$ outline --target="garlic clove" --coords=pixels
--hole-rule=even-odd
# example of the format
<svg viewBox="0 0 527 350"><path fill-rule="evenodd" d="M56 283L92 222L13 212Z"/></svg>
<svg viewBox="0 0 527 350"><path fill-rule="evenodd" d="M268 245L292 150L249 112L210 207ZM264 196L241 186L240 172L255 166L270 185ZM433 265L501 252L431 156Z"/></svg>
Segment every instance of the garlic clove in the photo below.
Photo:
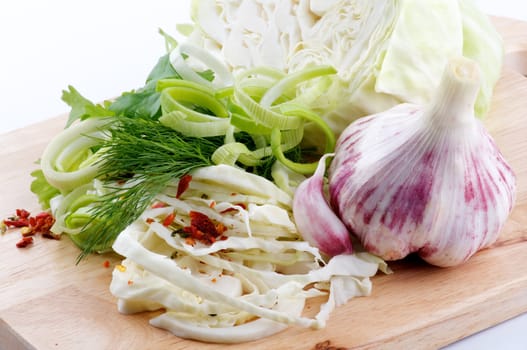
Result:
<svg viewBox="0 0 527 350"><path fill-rule="evenodd" d="M495 242L501 229L512 209L515 198L515 176L482 124L474 117L473 108L479 86L478 68L474 62L464 58L451 60L445 71L434 102L429 106L402 104L382 113L363 118L350 125L341 135L337 143L335 156L328 172L330 200L338 215L351 232L355 234L367 250L386 260L398 260L416 251L425 261L438 266L453 266L465 262L477 251Z"/></svg>
<svg viewBox="0 0 527 350"><path fill-rule="evenodd" d="M329 205L324 194L324 178L326 167L326 159L334 154L325 154L319 161L316 171L312 176L300 183L295 192L293 203L293 216L298 229L304 239L325 254L333 256L352 252L352 246L350 234L347 228L335 214Z"/></svg>

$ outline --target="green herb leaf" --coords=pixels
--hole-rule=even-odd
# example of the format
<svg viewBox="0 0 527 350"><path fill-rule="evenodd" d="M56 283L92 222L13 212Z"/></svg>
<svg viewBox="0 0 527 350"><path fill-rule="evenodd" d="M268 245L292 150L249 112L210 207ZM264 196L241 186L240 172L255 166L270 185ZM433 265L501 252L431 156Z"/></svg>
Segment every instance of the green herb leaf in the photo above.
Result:
<svg viewBox="0 0 527 350"><path fill-rule="evenodd" d="M114 101L110 107L111 111L115 112L116 115L129 117L132 118L140 118L151 119L158 118L161 114L160 93L153 90L143 90L136 92L128 92L124 93Z"/></svg>
<svg viewBox="0 0 527 350"><path fill-rule="evenodd" d="M159 58L157 63L149 74L146 80L147 84L151 82L156 83L158 80L163 79L171 78L182 79L179 75L174 69L171 64L169 58L169 54L165 54ZM155 85L152 87L155 88Z"/></svg>
<svg viewBox="0 0 527 350"><path fill-rule="evenodd" d="M159 59L157 63L149 74L147 78L145 86L137 91L125 92L112 103L109 109L117 115L133 118L156 119L161 115L160 102L160 94L156 90L156 85L158 80L167 78L176 79L181 79L170 63L168 53Z"/></svg>
<svg viewBox="0 0 527 350"><path fill-rule="evenodd" d="M62 100L70 106L71 110L66 124L66 128L70 126L74 122L79 119L82 120L86 119L90 117L99 117L110 116L114 115L114 112L110 111L107 107L99 104L95 104L81 95L75 88L70 85L67 90L63 90L62 96Z"/></svg>
<svg viewBox="0 0 527 350"><path fill-rule="evenodd" d="M161 113L160 93L156 89L157 82L162 79L181 79L180 75L174 69L171 64L169 58L169 54L164 54L159 60L147 77L145 86L138 90L124 93L119 97L110 105L109 109L117 115L133 118L156 119L160 117ZM205 79L212 81L214 78L214 72L211 70L206 70L198 73Z"/></svg>

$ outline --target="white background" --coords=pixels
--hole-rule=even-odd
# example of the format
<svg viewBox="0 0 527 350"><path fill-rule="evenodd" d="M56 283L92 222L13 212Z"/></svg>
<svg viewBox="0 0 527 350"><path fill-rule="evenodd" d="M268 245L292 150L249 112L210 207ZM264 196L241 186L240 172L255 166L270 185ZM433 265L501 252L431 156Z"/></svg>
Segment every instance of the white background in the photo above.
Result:
<svg viewBox="0 0 527 350"><path fill-rule="evenodd" d="M169 33L176 34L175 24L189 21L190 0L159 0L145 1L133 0L49 1L26 0L0 1L0 134L67 112L68 108L60 99L61 91L71 84L89 99L97 102L141 86L150 70L164 51L164 40L157 33L158 28L162 28ZM476 349L527 350L527 314L448 346L448 350ZM477 2L486 13L527 20L527 6L524 1L512 0L478 0Z"/></svg>

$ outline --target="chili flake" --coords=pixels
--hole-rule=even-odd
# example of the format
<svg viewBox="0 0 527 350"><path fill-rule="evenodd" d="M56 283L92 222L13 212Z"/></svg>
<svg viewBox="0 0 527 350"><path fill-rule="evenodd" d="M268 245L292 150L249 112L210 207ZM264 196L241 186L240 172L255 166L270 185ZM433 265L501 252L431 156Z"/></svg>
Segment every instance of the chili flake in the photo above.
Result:
<svg viewBox="0 0 527 350"><path fill-rule="evenodd" d="M239 212L239 209L232 207L228 207L230 208L225 209L220 212L220 214L225 214L231 212Z"/></svg>
<svg viewBox="0 0 527 350"><path fill-rule="evenodd" d="M27 237L22 237L22 239L16 243L16 247L19 248L24 248L33 243L33 237L29 236L25 236Z"/></svg>
<svg viewBox="0 0 527 350"><path fill-rule="evenodd" d="M163 208L167 206L167 204L163 202L159 201L158 201L152 205L151 208L154 209L159 208Z"/></svg>
<svg viewBox="0 0 527 350"><path fill-rule="evenodd" d="M221 223L216 224L206 215L202 213L195 211L189 211L190 221L190 226L183 227L182 232L188 234L186 239L186 243L191 245L195 244L195 240L205 244L210 244L214 243L218 239L226 239L226 237L222 236L226 230L225 226Z"/></svg>
<svg viewBox="0 0 527 350"><path fill-rule="evenodd" d="M198 230L211 235L216 236L218 235L216 227L210 218L206 215L200 212L194 211L190 211L189 214L191 221L191 226Z"/></svg>
<svg viewBox="0 0 527 350"><path fill-rule="evenodd" d="M9 228L12 227L19 228L24 227L29 225L29 219L30 213L27 211L23 209L16 209L16 215L15 215L3 220L4 224Z"/></svg>
<svg viewBox="0 0 527 350"><path fill-rule="evenodd" d="M175 213L173 212L171 213L165 217L162 224L166 227L170 226L173 222L175 218Z"/></svg>
<svg viewBox="0 0 527 350"><path fill-rule="evenodd" d="M235 207L230 207L220 212L220 214L224 214L232 212L239 212L239 209ZM245 210L247 210L247 207L245 203L241 202L237 203L236 203L233 205L240 207Z"/></svg>
<svg viewBox="0 0 527 350"><path fill-rule="evenodd" d="M34 234L39 233L43 235L43 237L48 238L57 239L60 237L50 232L50 230L55 221L55 220L51 214L47 212L42 212L33 217L29 217L29 227Z"/></svg>
<svg viewBox="0 0 527 350"><path fill-rule="evenodd" d="M109 260L105 260L103 263L103 267L105 268L109 268L110 266L110 262Z"/></svg>
<svg viewBox="0 0 527 350"><path fill-rule="evenodd" d="M192 179L192 176L188 174L186 174L181 177L178 183L176 198L180 198L180 197L189 187L190 183Z"/></svg>
<svg viewBox="0 0 527 350"><path fill-rule="evenodd" d="M49 212L42 212L34 216L31 216L30 212L24 209L16 209L16 214L2 221L2 225L6 230L10 228L20 228L20 232L23 238L15 244L19 248L23 248L33 243L32 235L41 234L43 238L60 239L60 235L56 235L50 231L55 221L54 217Z"/></svg>

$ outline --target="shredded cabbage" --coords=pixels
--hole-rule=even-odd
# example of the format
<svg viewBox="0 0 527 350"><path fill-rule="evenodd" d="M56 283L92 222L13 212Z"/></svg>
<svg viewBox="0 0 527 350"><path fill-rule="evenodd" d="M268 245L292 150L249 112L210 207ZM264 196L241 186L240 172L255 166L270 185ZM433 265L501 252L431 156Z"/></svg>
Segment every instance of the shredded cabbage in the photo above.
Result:
<svg viewBox="0 0 527 350"><path fill-rule="evenodd" d="M379 112L402 102L422 103L430 100L437 86L447 60L452 56L464 55L479 63L482 70L482 87L475 109L478 116L483 117L488 111L493 88L500 74L503 50L501 39L487 17L468 0L334 0L330 1L314 0L193 0L192 15L195 26L188 40L222 57L234 73L260 66L271 66L288 74L312 65L330 65L338 69L338 75L316 83L310 88L318 91L317 98L305 99L315 111L320 112L337 135L353 120L362 116ZM309 135L315 145L321 144L315 132Z"/></svg>
<svg viewBox="0 0 527 350"><path fill-rule="evenodd" d="M196 169L188 190L176 199L176 184L157 196L156 203L164 203L146 210L140 218L119 235L113 246L114 250L126 258L114 269L110 290L118 299L119 312L131 313L164 309L163 313L149 321L152 325L168 330L178 336L209 342L234 343L257 339L274 334L293 324L314 329L324 327L331 311L356 296L368 295L371 290L370 278L380 269L388 273L386 264L380 259L365 252L336 256L327 262L317 249L301 239L292 220L291 196L269 181L231 166L220 165ZM226 239L220 239L209 245L197 241L191 243L178 231L189 223L189 211L199 211L215 222L224 226ZM306 299L327 295L327 300L314 317L303 316ZM163 220L172 213L176 213L173 223L167 226Z"/></svg>

